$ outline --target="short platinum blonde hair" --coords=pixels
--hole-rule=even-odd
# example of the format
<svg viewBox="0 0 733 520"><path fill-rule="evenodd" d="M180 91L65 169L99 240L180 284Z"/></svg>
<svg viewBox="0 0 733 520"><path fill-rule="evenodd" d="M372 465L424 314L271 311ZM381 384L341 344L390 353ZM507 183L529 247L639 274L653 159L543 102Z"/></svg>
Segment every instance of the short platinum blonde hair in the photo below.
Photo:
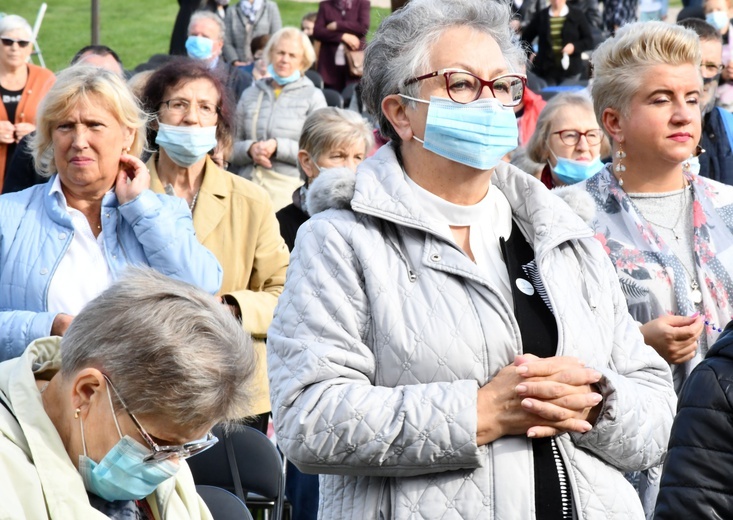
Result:
<svg viewBox="0 0 733 520"><path fill-rule="evenodd" d="M133 130L134 138L129 153L139 157L145 145L146 134L145 127L149 118L139 105L137 100L125 83L117 74L102 68L79 64L64 69L57 75L55 83L40 103L36 119L36 132L30 143L36 169L42 174L47 176L56 172L53 144L53 133L54 127L80 105L98 101L123 127ZM107 153L117 153L122 150L108 150Z"/></svg>
<svg viewBox="0 0 733 520"><path fill-rule="evenodd" d="M303 50L303 58L300 69L301 72L308 70L316 60L316 56L315 51L307 35L300 30L294 27L284 27L272 35L263 51L263 55L268 66L273 60L272 54L274 47L278 45L281 39L293 39L299 41Z"/></svg>
<svg viewBox="0 0 733 520"><path fill-rule="evenodd" d="M568 110L574 113L581 111L586 111L595 117L593 102L589 96L581 93L561 93L551 98L541 112L537 121L535 130L527 144L527 158L536 163L546 163L549 157L549 141L553 123L559 112L563 110ZM604 132L600 150L600 157L608 157L611 152L610 143Z"/></svg>
<svg viewBox="0 0 733 520"><path fill-rule="evenodd" d="M0 36L15 30L22 30L26 32L29 40L33 41L33 30L29 23L21 16L11 14L0 18Z"/></svg>
<svg viewBox="0 0 733 520"><path fill-rule="evenodd" d="M419 96L420 83L404 86L408 80L429 72L431 47L444 32L455 27L461 27L487 34L497 42L509 70L513 72L520 70L520 64L527 60L516 34L510 29L511 11L508 1L500 0L412 0L402 8L384 19L371 42L366 49L364 73L361 83L362 100L369 114L377 121L381 134L397 143L401 141L398 135L382 112L381 107L382 100L389 95L400 93L413 97ZM412 107L414 102L406 101Z"/></svg>
<svg viewBox="0 0 733 520"><path fill-rule="evenodd" d="M219 42L224 40L226 28L223 19L217 14L211 11L199 10L200 11L195 11L191 17L187 30L187 34L189 34L194 24L201 20L210 20L216 25L219 31Z"/></svg>
<svg viewBox="0 0 733 520"><path fill-rule="evenodd" d="M356 112L333 107L327 107L315 111L308 116L304 123L298 145L300 150L305 150L316 163L321 155L340 145L351 145L357 143L364 145L365 154L374 146L374 138L372 126ZM298 161L298 167L302 179L307 182L308 178Z"/></svg>
<svg viewBox="0 0 733 520"><path fill-rule="evenodd" d="M132 413L165 417L175 424L196 430L219 422L242 418L248 415L255 367L255 355L251 339L225 305L216 298L191 285L167 277L151 269L130 268L122 278L85 306L72 322L61 342L61 375L67 382L80 370L90 367L98 369L108 376Z"/></svg>
<svg viewBox="0 0 733 520"><path fill-rule="evenodd" d="M698 36L694 31L681 26L659 21L629 23L618 30L614 37L607 39L594 51L592 56L593 74L592 93L596 118L602 122L602 115L608 107L627 115L632 98L641 88L647 69L660 65L677 66L691 64L698 70L701 62L701 54ZM702 77L699 76L700 83L702 88Z"/></svg>

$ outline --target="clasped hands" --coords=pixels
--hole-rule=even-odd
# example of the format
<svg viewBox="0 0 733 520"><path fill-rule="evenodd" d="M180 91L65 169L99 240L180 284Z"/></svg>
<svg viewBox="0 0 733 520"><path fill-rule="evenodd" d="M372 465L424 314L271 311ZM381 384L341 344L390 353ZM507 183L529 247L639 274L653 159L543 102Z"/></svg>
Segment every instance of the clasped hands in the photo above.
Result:
<svg viewBox="0 0 733 520"><path fill-rule="evenodd" d="M258 141L252 144L249 149L249 153L254 163L262 166L266 168L272 168L271 156L277 151L277 141L274 139L270 139L266 141Z"/></svg>
<svg viewBox="0 0 733 520"><path fill-rule="evenodd" d="M35 130L35 126L32 124L23 122L14 124L9 121L0 121L0 144L8 144L19 143L22 138Z"/></svg>
<svg viewBox="0 0 733 520"><path fill-rule="evenodd" d="M576 358L565 356L542 358L527 354L516 357L514 363L500 370L495 377L478 391L477 408L478 417L477 428L477 445L487 444L506 435L525 435L533 438L548 437L567 432L584 433L590 431L600 412L602 397L593 386L601 380L602 374L594 369L586 368L583 362Z"/></svg>

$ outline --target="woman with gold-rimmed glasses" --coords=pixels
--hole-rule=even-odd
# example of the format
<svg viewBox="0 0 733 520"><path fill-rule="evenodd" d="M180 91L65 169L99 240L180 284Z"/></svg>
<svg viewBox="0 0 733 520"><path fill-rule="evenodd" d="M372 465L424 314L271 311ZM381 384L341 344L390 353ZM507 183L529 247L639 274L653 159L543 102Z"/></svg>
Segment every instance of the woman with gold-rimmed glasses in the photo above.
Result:
<svg viewBox="0 0 733 520"><path fill-rule="evenodd" d="M268 333L268 365L277 442L289 460L305 472L320 473L321 519L406 518L640 518L641 506L623 471L656 463L665 452L674 399L668 366L643 344L643 338L626 311L615 272L590 230L537 180L501 161L519 143L514 107L521 100L525 79L516 73L523 55L510 30L510 9L505 3L480 0L414 0L382 22L367 50L361 97L390 143L359 165L353 181L334 188L330 208L313 216L299 228L286 283Z"/></svg>
<svg viewBox="0 0 733 520"><path fill-rule="evenodd" d="M31 343L21 357L0 364L0 483L3 497L0 514L4 518L60 519L92 519L117 518L112 512L127 510L146 520L180 519L211 520L211 515L197 494L186 460L218 442L210 431L215 424L248 415L255 359L250 338L217 298L150 270L133 270L89 303L76 317L64 337L41 338Z"/></svg>

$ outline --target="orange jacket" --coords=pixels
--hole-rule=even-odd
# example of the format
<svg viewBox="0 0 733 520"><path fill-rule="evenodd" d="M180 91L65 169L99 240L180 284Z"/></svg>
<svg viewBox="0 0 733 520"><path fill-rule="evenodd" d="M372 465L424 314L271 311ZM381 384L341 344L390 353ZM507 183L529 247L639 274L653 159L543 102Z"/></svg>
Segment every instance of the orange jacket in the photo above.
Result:
<svg viewBox="0 0 733 520"><path fill-rule="evenodd" d="M47 69L32 64L28 64L28 78L22 93L21 99L16 110L14 124L25 122L35 124L37 107L42 99L49 90L55 81L55 75ZM0 144L0 192L1 194L4 179L6 163L11 158L7 157L8 145L4 144ZM4 105L0 98L0 121L8 121L8 115Z"/></svg>

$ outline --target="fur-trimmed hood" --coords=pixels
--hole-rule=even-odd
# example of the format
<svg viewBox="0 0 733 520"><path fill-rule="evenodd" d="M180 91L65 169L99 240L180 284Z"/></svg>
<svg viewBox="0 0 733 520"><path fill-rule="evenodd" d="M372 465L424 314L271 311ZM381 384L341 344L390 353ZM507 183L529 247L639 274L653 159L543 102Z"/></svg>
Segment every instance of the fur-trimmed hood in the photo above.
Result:
<svg viewBox="0 0 733 520"><path fill-rule="evenodd" d="M582 188L579 184L556 188L551 191L565 202L579 217L583 219L586 224L591 225L596 216L596 204L591 195L585 189L584 182Z"/></svg>
<svg viewBox="0 0 733 520"><path fill-rule="evenodd" d="M330 208L341 209L348 209L354 195L355 185L355 175L353 171L347 168L332 168L330 169L324 169L313 181L306 191L305 208L306 212L311 216Z"/></svg>

